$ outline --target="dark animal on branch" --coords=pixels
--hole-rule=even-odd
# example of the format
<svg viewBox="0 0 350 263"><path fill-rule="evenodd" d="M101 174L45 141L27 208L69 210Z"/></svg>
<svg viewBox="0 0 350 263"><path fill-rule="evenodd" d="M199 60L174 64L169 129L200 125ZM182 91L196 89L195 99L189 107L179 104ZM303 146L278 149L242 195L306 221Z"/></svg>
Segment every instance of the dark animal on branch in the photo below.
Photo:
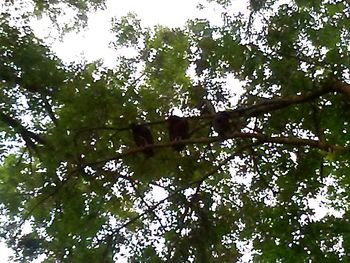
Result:
<svg viewBox="0 0 350 263"><path fill-rule="evenodd" d="M223 137L230 133L231 129L230 119L230 115L227 111L223 111L215 114L213 121L213 126L214 130L218 133L219 136Z"/></svg>
<svg viewBox="0 0 350 263"><path fill-rule="evenodd" d="M146 157L152 157L154 154L153 148L151 147L154 143L152 134L150 130L150 129L143 125L133 123L132 122L131 127L133 134L133 136L135 143L138 147L146 147L143 151ZM146 146L151 146L149 147Z"/></svg>
<svg viewBox="0 0 350 263"><path fill-rule="evenodd" d="M190 138L189 133L189 125L187 120L188 119L173 115L167 119L169 135L169 138L171 142L181 141L182 140ZM174 150L178 151L178 152L184 149L185 145L180 143L175 144L172 146Z"/></svg>
<svg viewBox="0 0 350 263"><path fill-rule="evenodd" d="M44 88L39 86L40 85L36 85L31 83L27 83L27 84L22 85L22 87L32 93L36 93L41 91L45 89Z"/></svg>
<svg viewBox="0 0 350 263"><path fill-rule="evenodd" d="M233 115L234 114L230 114L231 126L232 132L241 132L241 129L245 127L247 124L247 119L236 113Z"/></svg>
<svg viewBox="0 0 350 263"><path fill-rule="evenodd" d="M222 111L215 114L212 125L213 125L214 130L217 132L220 137L224 137L228 135L233 132L240 132L241 130L245 125L245 121L240 114L235 112Z"/></svg>

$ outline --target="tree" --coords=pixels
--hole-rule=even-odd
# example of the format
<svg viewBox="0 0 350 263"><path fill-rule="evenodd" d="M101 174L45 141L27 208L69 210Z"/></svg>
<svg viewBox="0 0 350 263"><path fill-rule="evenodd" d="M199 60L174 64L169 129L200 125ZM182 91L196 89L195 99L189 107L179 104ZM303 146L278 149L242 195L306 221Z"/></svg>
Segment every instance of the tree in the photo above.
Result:
<svg viewBox="0 0 350 263"><path fill-rule="evenodd" d="M39 255L46 255L45 262L112 262L123 256L134 262L237 262L248 251L257 262L293 262L297 257L300 262L347 261L350 254L349 208L350 140L350 95L348 50L350 38L349 5L344 1L293 1L283 4L273 0L250 2L250 13L234 15L223 13L223 26L213 26L207 20L193 19L183 28L171 29L159 26L152 29L141 28L138 18L132 15L113 21L113 29L116 35L115 48L126 47L138 51L135 57L118 57L115 69L104 68L99 62L69 66L64 65L28 28L13 24L7 13L2 15L0 27L1 59L0 63L1 91L1 151L2 161L0 170L1 235L16 252L16 260L27 263ZM181 141L187 147L178 153L171 148L177 141L169 143L166 119L176 108L189 122L191 138ZM143 156L144 147L135 147L130 123L142 124L152 129L154 157ZM214 110L228 112L233 130L219 137L212 129ZM318 217L310 202L321 197L326 216ZM241 82L241 87L226 86L226 80L233 77ZM242 88L238 103L233 103L234 94ZM230 1L217 1L225 6L229 11ZM23 231L23 225L30 226L30 231Z"/></svg>

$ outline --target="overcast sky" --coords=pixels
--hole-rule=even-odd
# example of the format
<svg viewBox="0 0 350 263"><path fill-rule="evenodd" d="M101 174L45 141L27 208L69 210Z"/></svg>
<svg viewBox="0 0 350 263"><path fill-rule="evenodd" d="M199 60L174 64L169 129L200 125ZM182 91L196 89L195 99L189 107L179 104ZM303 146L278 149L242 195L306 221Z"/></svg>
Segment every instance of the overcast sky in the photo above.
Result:
<svg viewBox="0 0 350 263"><path fill-rule="evenodd" d="M126 15L130 12L135 12L140 19L143 27L151 27L158 24L173 27L182 27L188 19L195 18L207 18L213 23L219 25L221 22L221 7L215 4L210 4L206 3L207 8L200 10L196 8L200 0L128 0L107 0L107 8L94 14L89 16L89 30L84 31L79 34L73 33L67 34L63 43L59 42L54 43L53 47L58 56L66 62L70 62L79 60L83 57L89 60L95 60L103 58L107 65L113 65L114 58L112 49L108 49L108 43L113 40L113 36L109 31L111 18L116 16L119 17ZM41 21L33 24L36 34L43 38L49 36L52 31ZM234 0L234 11L244 11L247 7L247 0Z"/></svg>

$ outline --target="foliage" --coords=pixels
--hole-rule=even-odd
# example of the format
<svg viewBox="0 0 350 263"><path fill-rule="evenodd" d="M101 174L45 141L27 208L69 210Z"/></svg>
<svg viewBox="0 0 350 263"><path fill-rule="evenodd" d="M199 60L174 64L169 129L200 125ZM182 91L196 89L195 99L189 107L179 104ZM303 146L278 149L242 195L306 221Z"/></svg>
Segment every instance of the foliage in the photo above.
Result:
<svg viewBox="0 0 350 263"><path fill-rule="evenodd" d="M105 0L90 0L88 1L76 0L8 0L3 0L0 4L0 9L3 16L5 14L10 16L12 21L9 21L19 24L30 23L33 18L47 18L52 24L62 35L68 31L87 26L88 15L92 12L105 8L106 6Z"/></svg>
<svg viewBox="0 0 350 263"><path fill-rule="evenodd" d="M138 55L118 58L116 68L103 68L99 62L67 66L54 56L28 28L11 22L9 14L2 14L0 23L1 161L0 173L1 235L16 252L17 262L29 262L40 255L45 255L45 262L115 262L123 256L134 262L236 262L248 253L256 262L299 262L349 261L349 226L350 122L350 90L348 49L350 38L349 6L343 1L290 1L284 4L271 1L251 1L248 14L224 14L224 24L219 27L199 19L190 20L185 27L172 29L160 26L150 29L143 29L134 14L112 22L116 38L113 47L134 49ZM187 148L179 153L172 150L168 137L166 117L178 111L189 120L191 138L183 141ZM152 130L155 156L149 158L141 153L145 148L135 146L129 125L134 122L144 124ZM214 111L228 110L235 127L245 126L220 137L211 128ZM320 200L327 213L320 217L311 204L313 200ZM242 86L227 85L234 76ZM229 10L229 1L218 1ZM235 93L242 93L236 103ZM50 10L49 0L44 6Z"/></svg>

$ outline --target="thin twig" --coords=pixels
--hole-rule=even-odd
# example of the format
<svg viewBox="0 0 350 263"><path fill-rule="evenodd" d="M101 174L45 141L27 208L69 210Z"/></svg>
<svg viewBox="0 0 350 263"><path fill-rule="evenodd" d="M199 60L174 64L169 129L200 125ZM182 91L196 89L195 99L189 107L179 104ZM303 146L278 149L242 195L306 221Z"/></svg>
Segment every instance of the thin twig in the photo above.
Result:
<svg viewBox="0 0 350 263"><path fill-rule="evenodd" d="M141 202L148 208L146 209L150 209L151 208L149 204L147 203L145 199L137 189L135 185L136 184L132 184L132 186L135 192L137 197L140 198ZM158 216L154 210L151 211L151 212L155 217L159 223L160 225L160 226L164 232L165 234L166 232L166 231L165 227L162 222L160 218Z"/></svg>
<svg viewBox="0 0 350 263"><path fill-rule="evenodd" d="M194 185L199 184L200 184L214 174L220 169L221 169L221 166L225 165L243 151L251 147L260 144L258 143L252 143L250 144L243 145L239 147L238 147L234 153L224 160L223 160L215 167L209 171L206 175L201 178L191 182L186 185L182 187L181 187L169 195L165 198L161 200L137 216L134 217L124 224L113 231L113 235L117 234L121 229L125 228L129 225L133 223L137 220L141 218L151 212L159 206L167 201L179 193L185 190Z"/></svg>
<svg viewBox="0 0 350 263"><path fill-rule="evenodd" d="M251 151L251 155L253 162L254 167L256 172L259 176L260 178L263 182L271 191L276 197L278 193L273 189L266 180L263 174L261 173L257 158L256 159L256 155L253 149L251 147L250 153Z"/></svg>
<svg viewBox="0 0 350 263"><path fill-rule="evenodd" d="M51 197L55 195L68 181L72 178L73 174L77 172L77 170L73 170L68 176L66 180L64 181L59 185L50 193L49 193L42 198L34 205L33 205L23 217L21 221L18 225L17 228L19 232L21 229L21 227L25 222L32 214L35 210L39 207L47 200ZM18 234L14 235L17 236L17 235Z"/></svg>

